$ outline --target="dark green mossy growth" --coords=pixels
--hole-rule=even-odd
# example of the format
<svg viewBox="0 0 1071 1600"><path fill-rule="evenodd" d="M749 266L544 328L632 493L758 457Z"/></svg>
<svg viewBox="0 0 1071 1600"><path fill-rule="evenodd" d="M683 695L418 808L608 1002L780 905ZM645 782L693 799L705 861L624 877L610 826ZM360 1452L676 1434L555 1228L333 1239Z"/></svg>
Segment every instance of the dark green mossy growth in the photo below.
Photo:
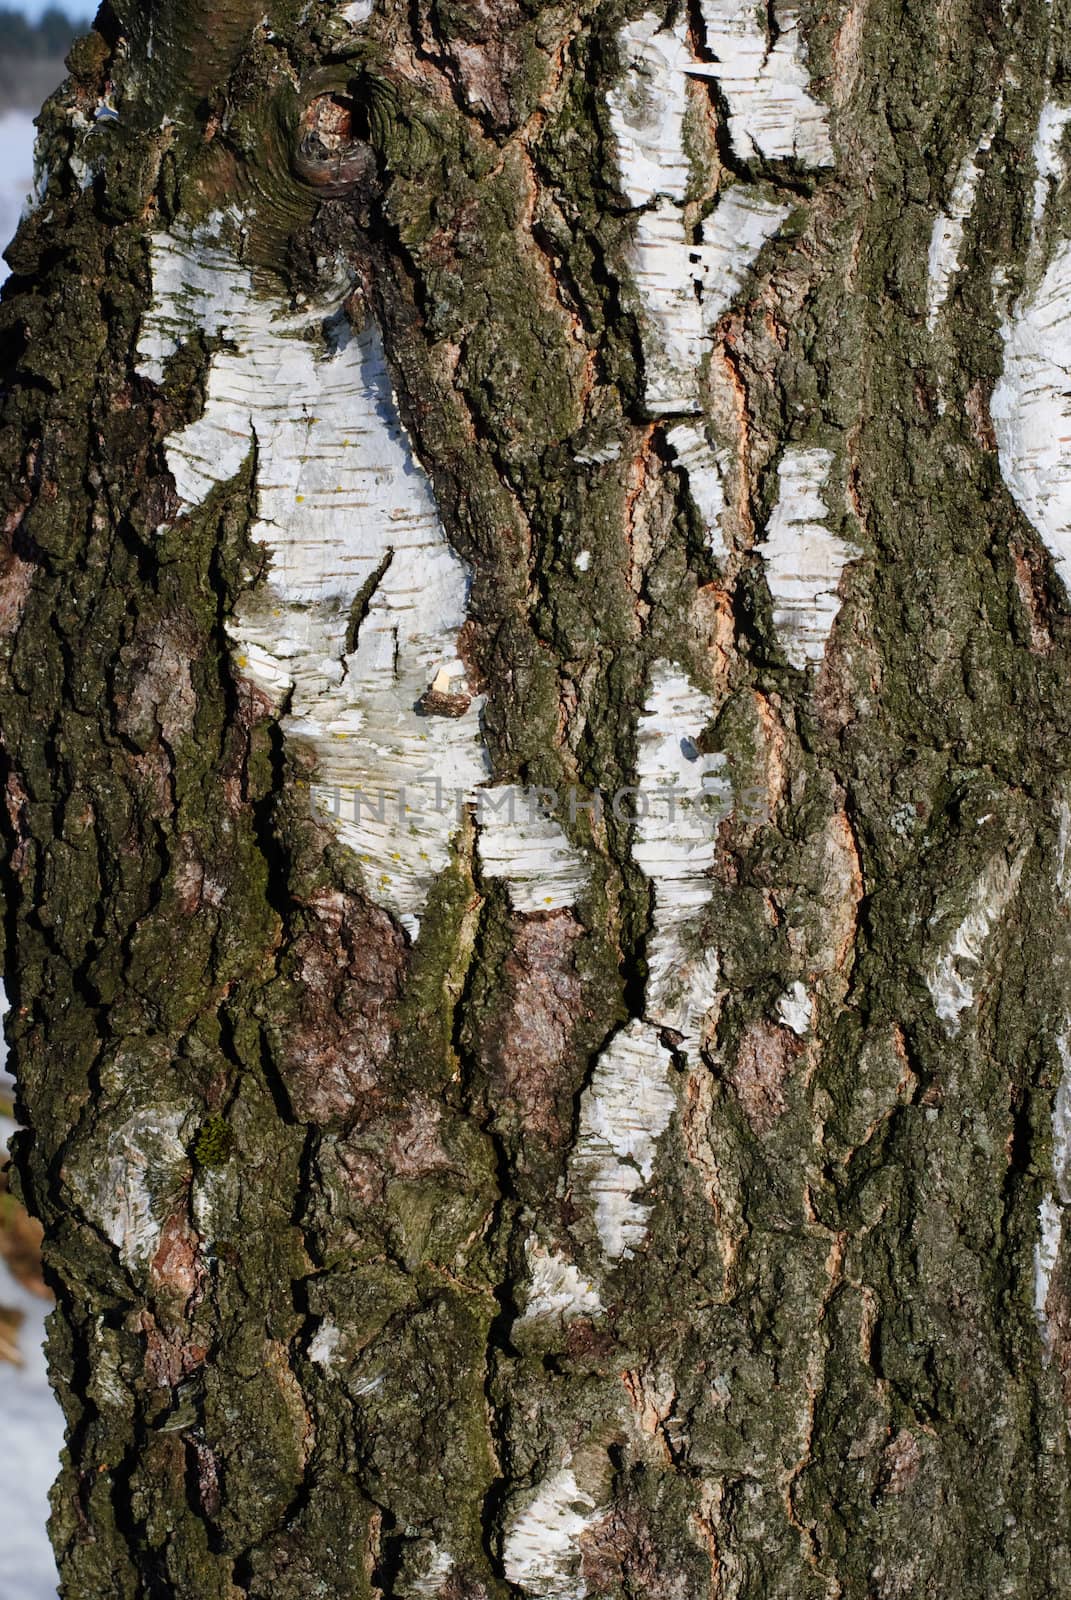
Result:
<svg viewBox="0 0 1071 1600"><path fill-rule="evenodd" d="M232 1157L234 1149L234 1131L226 1117L219 1113L213 1113L200 1128L193 1149L193 1157L198 1166L205 1169L227 1165Z"/></svg>

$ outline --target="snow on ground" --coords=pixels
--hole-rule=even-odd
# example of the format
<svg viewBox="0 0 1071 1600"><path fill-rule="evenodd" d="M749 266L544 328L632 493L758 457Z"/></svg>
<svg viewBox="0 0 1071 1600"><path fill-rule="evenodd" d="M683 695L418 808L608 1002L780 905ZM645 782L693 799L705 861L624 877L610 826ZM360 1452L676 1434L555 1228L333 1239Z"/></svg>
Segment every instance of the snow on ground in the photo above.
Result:
<svg viewBox="0 0 1071 1600"><path fill-rule="evenodd" d="M3 1507L3 1522L0 1537L0 1600L53 1600L57 1592L56 1567L46 1531L49 1490L57 1474L59 1455L63 1440L63 1418L47 1379L43 1349L44 1323L49 1304L22 1288L4 1268L0 1280L0 1303L24 1314L18 1337L25 1364L19 1367L0 1361L0 1434L5 1444L0 1456L0 1503Z"/></svg>
<svg viewBox="0 0 1071 1600"><path fill-rule="evenodd" d="M0 1600L53 1600L57 1592L56 1567L47 1534L48 1492L56 1476L63 1437L63 1416L47 1379L43 1345L48 1303L17 1283L4 1264L0 1263L0 1304L24 1315L17 1337L24 1362L20 1368L0 1360L0 1438L5 1446L0 1451L0 1505L4 1511L0 1530ZM0 1028L0 1095L9 1098L13 1084L5 1069L6 1043ZM0 1116L0 1160L16 1127L9 1118ZM7 1008L0 984L0 1019Z"/></svg>
<svg viewBox="0 0 1071 1600"><path fill-rule="evenodd" d="M35 133L32 113L22 110L9 110L0 115L0 250L5 248L15 233L25 201L31 192L33 177L33 153ZM0 266L0 279L7 275L6 268Z"/></svg>

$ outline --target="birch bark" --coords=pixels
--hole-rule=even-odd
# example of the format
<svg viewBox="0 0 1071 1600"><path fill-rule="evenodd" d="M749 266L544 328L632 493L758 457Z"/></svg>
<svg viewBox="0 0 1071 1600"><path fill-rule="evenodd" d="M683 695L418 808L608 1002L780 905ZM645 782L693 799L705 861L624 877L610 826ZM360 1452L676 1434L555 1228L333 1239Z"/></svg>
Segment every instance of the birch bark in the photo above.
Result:
<svg viewBox="0 0 1071 1600"><path fill-rule="evenodd" d="M361 0L347 6L114 0L70 57L70 78L41 114L37 203L15 242L3 305L5 534L0 602L6 972L22 1122L17 1168L58 1296L49 1357L69 1428L51 1524L66 1597L760 1600L1071 1595L1069 1136L1071 297L1067 151L1071 26L1064 1L808 4Z"/></svg>

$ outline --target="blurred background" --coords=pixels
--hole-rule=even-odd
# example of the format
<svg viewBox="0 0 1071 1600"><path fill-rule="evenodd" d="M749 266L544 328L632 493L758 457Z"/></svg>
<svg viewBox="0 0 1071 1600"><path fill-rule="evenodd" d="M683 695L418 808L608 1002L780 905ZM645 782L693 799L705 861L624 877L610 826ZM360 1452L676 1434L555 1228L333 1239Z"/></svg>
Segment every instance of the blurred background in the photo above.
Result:
<svg viewBox="0 0 1071 1600"><path fill-rule="evenodd" d="M53 1301L41 1274L39 1231L10 1193L6 1168L8 1139L15 1130L14 1085L6 1070L4 1045L0 1038L0 1442L0 1600L55 1600L57 1575L47 1537L48 1491L56 1474L63 1429L59 1407L47 1383L42 1346L45 1320ZM89 28L89 15L68 15L53 6L28 4L20 9L0 8L0 249L7 247L33 185L34 116L65 75L63 59L73 38ZM0 262L0 281L7 276L7 265Z"/></svg>
<svg viewBox="0 0 1071 1600"><path fill-rule="evenodd" d="M73 37L88 29L91 18L79 10L70 15L52 5L29 2L18 9L0 7L0 248L5 248L15 230L24 203L31 190L33 178L33 119L45 98L57 87L65 74L63 61Z"/></svg>

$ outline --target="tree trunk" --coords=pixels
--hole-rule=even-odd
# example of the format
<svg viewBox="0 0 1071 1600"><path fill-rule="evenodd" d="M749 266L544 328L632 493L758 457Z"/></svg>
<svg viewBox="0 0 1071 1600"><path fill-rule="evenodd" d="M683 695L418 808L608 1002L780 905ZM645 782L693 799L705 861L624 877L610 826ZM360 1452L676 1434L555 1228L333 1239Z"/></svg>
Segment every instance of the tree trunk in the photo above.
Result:
<svg viewBox="0 0 1071 1600"><path fill-rule="evenodd" d="M6 969L22 1120L16 1164L58 1298L49 1353L69 1432L51 1523L66 1597L637 1597L653 1600L1070 1595L1071 1242L1069 731L1071 249L1066 230L1071 26L1061 0L771 4L422 0L293 6L107 3L41 121L42 195L9 254L0 710L6 778Z"/></svg>

